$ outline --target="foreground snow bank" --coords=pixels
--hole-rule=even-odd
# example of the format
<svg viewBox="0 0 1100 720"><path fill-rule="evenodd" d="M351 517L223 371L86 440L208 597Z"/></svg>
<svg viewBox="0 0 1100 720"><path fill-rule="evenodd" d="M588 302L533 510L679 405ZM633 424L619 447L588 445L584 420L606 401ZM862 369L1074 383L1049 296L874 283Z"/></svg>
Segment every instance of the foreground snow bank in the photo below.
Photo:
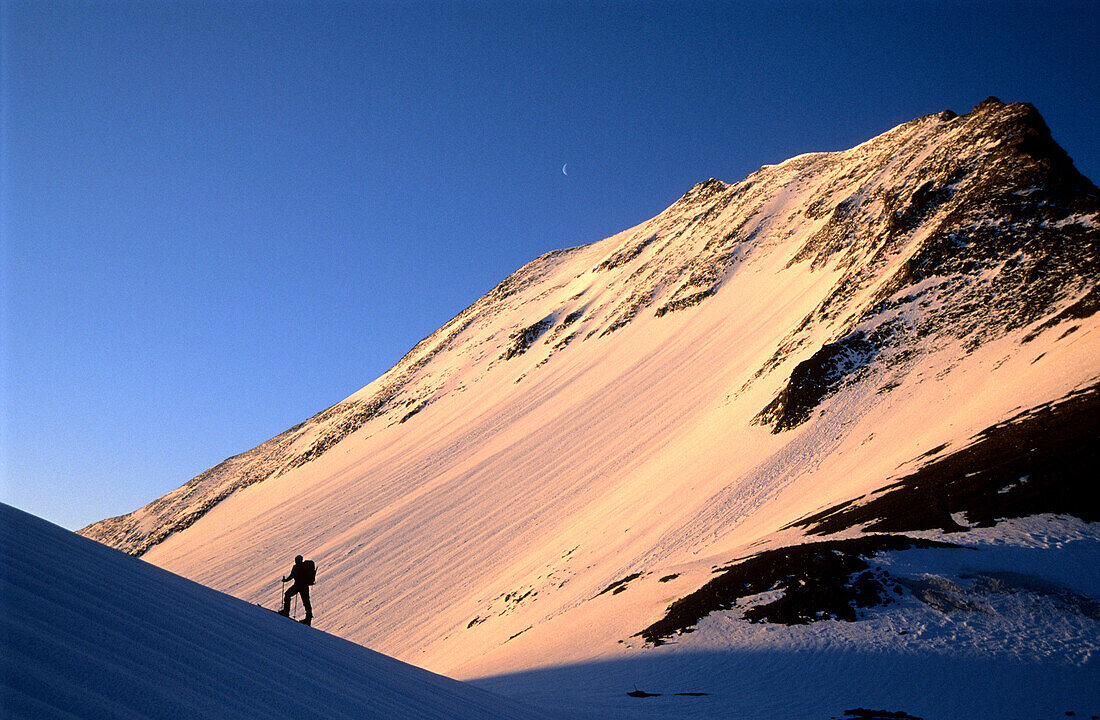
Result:
<svg viewBox="0 0 1100 720"><path fill-rule="evenodd" d="M7 718L146 718L193 717L252 718L529 718L541 716L512 701L406 664L209 589L5 505L0 505L0 544L4 555L0 570L0 595L5 603L0 619L0 716Z"/></svg>

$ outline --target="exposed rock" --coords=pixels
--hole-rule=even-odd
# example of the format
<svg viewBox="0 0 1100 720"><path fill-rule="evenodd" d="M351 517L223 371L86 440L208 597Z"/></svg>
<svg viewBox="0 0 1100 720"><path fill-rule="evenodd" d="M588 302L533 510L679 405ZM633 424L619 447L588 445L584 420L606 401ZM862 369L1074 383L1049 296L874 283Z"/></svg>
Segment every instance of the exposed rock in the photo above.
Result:
<svg viewBox="0 0 1100 720"><path fill-rule="evenodd" d="M596 268L597 271L605 271L617 268L626 264L633 260L637 257L656 240L657 236L654 234L625 248L620 248L613 255L602 262Z"/></svg>
<svg viewBox="0 0 1100 720"><path fill-rule="evenodd" d="M548 317L513 333L510 338L510 342L501 356L501 360L509 360L525 353L553 324L553 319Z"/></svg>
<svg viewBox="0 0 1100 720"><path fill-rule="evenodd" d="M915 548L955 547L946 543L893 535L873 535L854 539L817 542L765 551L720 569L721 574L694 592L673 602L667 609L665 617L638 633L650 645L660 645L677 633L690 632L699 621L711 613L733 609L739 599L774 590L783 590L782 597L743 610L743 617L752 622L766 622L793 625L829 619L856 621L858 609L891 602L890 588L896 583L886 572L872 568L866 560L877 553Z"/></svg>
<svg viewBox="0 0 1100 720"><path fill-rule="evenodd" d="M908 589L916 598L930 607L945 613L961 611L968 612L984 612L988 609L974 599L968 597L964 589L950 579L938 576L927 576L919 578L899 578L898 582Z"/></svg>
<svg viewBox="0 0 1100 720"><path fill-rule="evenodd" d="M922 720L922 718L911 715L903 711L895 711L879 710L860 708L845 710L844 715L855 720Z"/></svg>
<svg viewBox="0 0 1100 720"><path fill-rule="evenodd" d="M824 346L812 356L795 367L786 386L774 400L757 416L756 421L762 424L774 423L773 432L777 433L794 427L806 421L817 406L836 391L845 379L865 366L875 357L877 349L860 330L846 337Z"/></svg>
<svg viewBox="0 0 1100 720"><path fill-rule="evenodd" d="M1090 317L1100 311L1100 284L1091 288L1082 298L1039 325L1022 339L1023 343L1031 342L1043 332L1062 323L1072 320Z"/></svg>
<svg viewBox="0 0 1100 720"><path fill-rule="evenodd" d="M612 583L607 587L600 591L596 596L597 597L606 593L610 592L613 594L617 594L625 590L628 583L642 576L642 573L637 572L629 575L619 580Z"/></svg>

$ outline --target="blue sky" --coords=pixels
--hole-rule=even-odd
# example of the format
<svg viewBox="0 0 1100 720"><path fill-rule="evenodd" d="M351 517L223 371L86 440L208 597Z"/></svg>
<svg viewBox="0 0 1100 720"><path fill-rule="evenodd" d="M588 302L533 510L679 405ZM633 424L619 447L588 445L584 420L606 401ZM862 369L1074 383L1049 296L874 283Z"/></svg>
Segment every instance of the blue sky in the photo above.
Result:
<svg viewBox="0 0 1100 720"><path fill-rule="evenodd" d="M0 500L72 528L135 509L232 454L244 451L352 393L388 369L404 352L525 262L546 251L599 240L656 214L701 179L737 181L759 167L803 152L845 149L911 118L947 108L963 113L989 95L1035 104L1083 173L1100 182L1100 52L1098 3L441 3L32 3L3 1L0 16L0 199L3 397Z"/></svg>

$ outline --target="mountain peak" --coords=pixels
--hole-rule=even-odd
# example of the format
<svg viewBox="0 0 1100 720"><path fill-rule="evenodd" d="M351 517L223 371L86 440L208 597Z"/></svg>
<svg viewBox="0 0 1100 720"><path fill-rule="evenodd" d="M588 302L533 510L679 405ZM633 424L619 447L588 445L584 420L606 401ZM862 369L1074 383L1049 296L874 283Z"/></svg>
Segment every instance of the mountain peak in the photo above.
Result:
<svg viewBox="0 0 1100 720"><path fill-rule="evenodd" d="M991 109L996 109L1004 107L1004 103L998 98L991 95L974 107L973 112L979 112Z"/></svg>
<svg viewBox="0 0 1100 720"><path fill-rule="evenodd" d="M1099 349L1100 207L1060 157L1034 107L987 100L965 116L926 115L844 151L805 154L762 169L734 185L708 178L654 217L607 239L532 260L415 347L394 368L349 398L128 516L85 528L84 533L253 602L262 600L288 540L317 550L332 625L348 638L440 670L477 667L486 672L631 651L617 645L677 597L704 584L715 564L791 540L779 534L798 519L885 488L900 468L913 468L995 425L1095 382Z"/></svg>
<svg viewBox="0 0 1100 720"><path fill-rule="evenodd" d="M1098 265L1095 188L1076 172L1032 105L988 98L963 117L946 111L904 124L847 151L804 154L758 171L734 186L713 178L697 183L660 215L601 243L548 254L527 264L424 341L374 384L257 448L235 456L136 513L95 524L84 532L138 554L186 529L238 489L303 468L364 426L404 424L452 392L509 368L518 384L581 345L648 322L695 311L738 285L743 269L769 257L783 257L782 270L812 286L825 269L837 278L803 312L744 387L783 368L794 384L774 391L756 418L781 431L797 427L867 364L904 350L911 341L942 335L977 343L1027 325L1079 291ZM461 352L471 377L459 383L440 362ZM926 312L933 302L954 303L959 312ZM886 321L890 313L905 312L906 321ZM798 372L788 363L813 360ZM997 292L990 295L986 282L996 282ZM982 304L985 315L966 312ZM478 364L467 358L497 358Z"/></svg>
<svg viewBox="0 0 1100 720"><path fill-rule="evenodd" d="M981 135L1001 139L1000 153L1013 158L1015 163L1027 165L1033 183L1037 186L1054 186L1067 184L1092 194L1097 194L1096 186L1077 171L1069 155L1056 141L1040 112L1029 102L1004 103L992 96L977 105L972 111L963 117L964 121L971 120L981 123Z"/></svg>

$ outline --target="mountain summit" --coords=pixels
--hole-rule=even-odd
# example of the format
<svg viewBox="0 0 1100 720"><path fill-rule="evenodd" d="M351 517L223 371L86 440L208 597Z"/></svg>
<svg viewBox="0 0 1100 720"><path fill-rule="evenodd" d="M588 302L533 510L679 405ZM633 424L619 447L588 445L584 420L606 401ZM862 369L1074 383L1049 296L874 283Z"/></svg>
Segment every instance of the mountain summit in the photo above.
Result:
<svg viewBox="0 0 1100 720"><path fill-rule="evenodd" d="M246 453L234 456L138 511L91 525L81 533L249 601L268 601L272 580L298 548L318 559L317 626L430 669L467 677L647 653L708 618L739 617L738 604L710 584L715 571L734 561L799 548L819 537L855 539L871 520L927 535L836 547L854 573L876 552L947 552L939 543L1035 513L1068 513L1100 520L1070 471L1095 434L1100 260L1100 190L1077 172L1033 106L988 99L963 116L947 111L918 118L846 151L806 154L759 170L737 183L702 181L655 218L600 242L550 253L528 263L415 347L388 372L345 400ZM755 622L850 620L891 592L917 598L920 582L869 575L862 596L837 595L795 610L757 612ZM936 520L907 521L875 500L901 487L912 494L896 504L929 506ZM1003 477L990 469L1000 457L1029 472ZM784 592L756 575L743 580L756 593ZM1034 450L1014 463L1011 443L1027 438ZM984 485L953 485L955 476L983 478ZM725 643L703 632L682 643ZM990 498L1002 503L996 517L981 515Z"/></svg>

